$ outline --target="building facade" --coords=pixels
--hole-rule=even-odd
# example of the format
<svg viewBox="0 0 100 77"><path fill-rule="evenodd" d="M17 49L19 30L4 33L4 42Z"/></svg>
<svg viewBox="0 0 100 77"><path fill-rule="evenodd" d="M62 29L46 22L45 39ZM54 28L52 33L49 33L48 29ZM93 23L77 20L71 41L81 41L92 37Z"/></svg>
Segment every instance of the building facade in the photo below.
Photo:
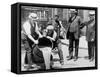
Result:
<svg viewBox="0 0 100 77"><path fill-rule="evenodd" d="M37 7L23 6L21 10L21 14L22 18L21 16L22 23L23 25L23 23L27 18L29 14L29 13L33 12L37 14L39 19L40 20L38 20L40 25L45 26L47 26L48 19L50 18L54 18L55 15L59 15L60 20L61 20L64 27L67 28L67 23L69 19L70 15L70 9L55 8L41 7ZM82 21L87 21L88 19L89 10L80 10L82 9L78 10L78 15L82 17L81 18L84 20Z"/></svg>

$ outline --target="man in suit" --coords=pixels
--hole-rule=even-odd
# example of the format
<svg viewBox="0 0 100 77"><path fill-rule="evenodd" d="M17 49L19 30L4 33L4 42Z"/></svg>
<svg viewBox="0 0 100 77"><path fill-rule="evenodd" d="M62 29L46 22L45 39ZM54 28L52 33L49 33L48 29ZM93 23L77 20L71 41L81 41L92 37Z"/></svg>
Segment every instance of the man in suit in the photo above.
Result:
<svg viewBox="0 0 100 77"><path fill-rule="evenodd" d="M88 53L90 62L94 60L94 54L95 48L94 50L95 46L95 11L90 11L89 14L89 20L86 25L86 39L88 43Z"/></svg>
<svg viewBox="0 0 100 77"><path fill-rule="evenodd" d="M68 33L67 37L69 38L69 53L68 60L74 59L74 61L77 61L78 57L78 52L79 44L80 30L80 24L82 21L81 17L76 14L78 14L76 10L77 9L70 9L71 13L71 18L70 16L69 23L68 31L67 35ZM75 46L75 53L73 56L73 49L74 47L72 46Z"/></svg>

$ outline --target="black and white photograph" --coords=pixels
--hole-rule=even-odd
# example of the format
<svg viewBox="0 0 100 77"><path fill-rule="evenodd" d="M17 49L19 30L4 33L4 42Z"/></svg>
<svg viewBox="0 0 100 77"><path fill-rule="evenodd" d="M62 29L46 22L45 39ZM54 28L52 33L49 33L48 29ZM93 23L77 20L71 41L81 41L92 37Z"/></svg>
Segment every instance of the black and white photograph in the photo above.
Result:
<svg viewBox="0 0 100 77"><path fill-rule="evenodd" d="M29 73L29 72L33 73L44 72L48 72L67 71L80 70L97 69L97 8L95 7L84 7L61 5L37 4L33 4L25 3L27 4L21 3L17 3L12 7L12 36L13 34L12 41L12 59L11 57L12 65L12 72L17 70L16 74L17 73ZM15 26L14 28L13 26L14 24ZM17 27L16 25L17 23Z"/></svg>
<svg viewBox="0 0 100 77"><path fill-rule="evenodd" d="M60 69L74 68L83 67L95 67L95 39L96 41L95 34L95 26L96 28L95 21L95 10L90 10L76 9L70 8L72 9L62 8L53 8L43 7L21 6L21 71L38 70Z"/></svg>

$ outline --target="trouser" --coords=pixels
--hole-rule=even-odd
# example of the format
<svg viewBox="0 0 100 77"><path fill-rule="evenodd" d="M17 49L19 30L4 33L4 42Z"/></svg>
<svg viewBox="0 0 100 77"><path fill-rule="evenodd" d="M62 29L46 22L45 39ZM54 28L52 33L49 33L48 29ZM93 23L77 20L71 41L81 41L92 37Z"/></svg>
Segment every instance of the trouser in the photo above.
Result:
<svg viewBox="0 0 100 77"><path fill-rule="evenodd" d="M75 53L74 57L78 58L78 53L79 43L79 39L75 39L74 34L73 32L70 32L69 39L69 56L72 57L73 57L73 49L75 46ZM74 46L74 47L73 48L73 46Z"/></svg>
<svg viewBox="0 0 100 77"><path fill-rule="evenodd" d="M61 62L62 60L63 62L63 53L61 47L61 43L58 43L57 40L58 40L57 38L54 42L53 40L53 48L52 49L56 48L57 46L58 50L58 54Z"/></svg>
<svg viewBox="0 0 100 77"><path fill-rule="evenodd" d="M63 60L63 52L61 48L61 43L57 41L61 39L57 38L55 39L57 40L53 41L53 49L57 47L58 49L58 53L60 60L61 63Z"/></svg>
<svg viewBox="0 0 100 77"><path fill-rule="evenodd" d="M26 51L25 60L25 64L27 64L32 65L33 63L33 59L32 55L33 51L32 53L33 49L32 45L34 44L28 37L24 42L25 49Z"/></svg>
<svg viewBox="0 0 100 77"><path fill-rule="evenodd" d="M88 51L89 59L94 58L94 48L95 50L94 40L93 42L89 41L88 42Z"/></svg>
<svg viewBox="0 0 100 77"><path fill-rule="evenodd" d="M63 52L61 48L61 43L58 43L58 53L60 60L61 63L63 60Z"/></svg>
<svg viewBox="0 0 100 77"><path fill-rule="evenodd" d="M53 42L53 46L52 49L56 48L57 46L57 41L51 41Z"/></svg>

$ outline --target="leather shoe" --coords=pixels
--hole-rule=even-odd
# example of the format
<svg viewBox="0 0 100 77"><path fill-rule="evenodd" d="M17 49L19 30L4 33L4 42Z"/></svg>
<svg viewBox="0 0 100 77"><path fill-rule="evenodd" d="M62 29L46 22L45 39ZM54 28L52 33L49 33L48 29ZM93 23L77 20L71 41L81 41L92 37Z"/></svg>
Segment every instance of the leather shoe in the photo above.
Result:
<svg viewBox="0 0 100 77"><path fill-rule="evenodd" d="M78 59L78 57L76 57L75 56L74 61L77 61Z"/></svg>
<svg viewBox="0 0 100 77"><path fill-rule="evenodd" d="M67 59L68 60L74 59L73 58L73 56L72 56Z"/></svg>

